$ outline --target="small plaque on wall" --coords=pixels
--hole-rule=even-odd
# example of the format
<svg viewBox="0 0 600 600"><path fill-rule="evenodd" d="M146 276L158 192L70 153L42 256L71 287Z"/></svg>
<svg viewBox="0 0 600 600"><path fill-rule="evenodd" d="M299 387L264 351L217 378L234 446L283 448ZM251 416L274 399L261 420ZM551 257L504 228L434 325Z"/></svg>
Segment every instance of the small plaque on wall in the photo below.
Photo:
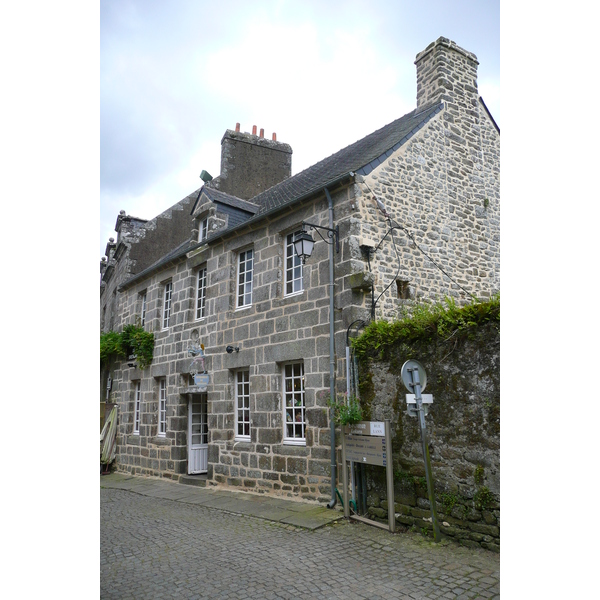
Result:
<svg viewBox="0 0 600 600"><path fill-rule="evenodd" d="M205 373L201 374L195 374L194 377L194 385L202 388L206 389L209 384L210 380L210 378L209 374Z"/></svg>

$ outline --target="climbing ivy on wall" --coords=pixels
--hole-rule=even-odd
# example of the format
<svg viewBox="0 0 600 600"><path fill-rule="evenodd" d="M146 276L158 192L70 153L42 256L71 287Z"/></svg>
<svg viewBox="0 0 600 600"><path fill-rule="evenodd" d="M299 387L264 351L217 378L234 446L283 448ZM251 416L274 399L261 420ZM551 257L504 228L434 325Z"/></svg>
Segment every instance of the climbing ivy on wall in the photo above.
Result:
<svg viewBox="0 0 600 600"><path fill-rule="evenodd" d="M438 338L447 339L454 337L469 336L469 332L474 328L488 322L500 322L500 298L499 294L488 301L478 301L459 307L452 298L446 298L443 302L433 303L419 303L410 308L410 312L406 311L401 319L393 322L383 321L374 321L367 326L361 336L351 341L359 360L376 355L383 359L392 347L402 344L410 345L417 342L425 342Z"/></svg>
<svg viewBox="0 0 600 600"><path fill-rule="evenodd" d="M154 347L154 334L146 331L139 325L125 325L121 333L112 331L100 334L100 356L101 364L108 362L112 357L125 358L132 354L136 355L136 361L140 368L145 368L152 362Z"/></svg>

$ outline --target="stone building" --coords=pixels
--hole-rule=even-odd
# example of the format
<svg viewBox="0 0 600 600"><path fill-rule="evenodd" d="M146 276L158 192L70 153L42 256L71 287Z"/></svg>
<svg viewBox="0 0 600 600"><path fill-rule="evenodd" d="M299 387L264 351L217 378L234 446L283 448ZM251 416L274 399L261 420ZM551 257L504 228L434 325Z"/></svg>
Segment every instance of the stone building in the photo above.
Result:
<svg viewBox="0 0 600 600"><path fill-rule="evenodd" d="M486 298L499 291L499 130L477 91L477 57L442 37L417 55L417 106L413 111L292 177L290 146L260 134L227 130L222 140L221 173L162 214L147 222L121 213L116 221L117 243L111 239L101 266L101 331L119 330L126 324L140 322L156 336L153 364L142 370L130 361L113 361L102 370L102 395L119 406L116 467L123 471L292 496L334 504L338 439L326 404L331 395L346 391L346 348L349 329L358 322L397 317L403 304L453 295L460 303L473 297ZM294 241L302 230L314 236L314 252L303 264L294 251Z"/></svg>

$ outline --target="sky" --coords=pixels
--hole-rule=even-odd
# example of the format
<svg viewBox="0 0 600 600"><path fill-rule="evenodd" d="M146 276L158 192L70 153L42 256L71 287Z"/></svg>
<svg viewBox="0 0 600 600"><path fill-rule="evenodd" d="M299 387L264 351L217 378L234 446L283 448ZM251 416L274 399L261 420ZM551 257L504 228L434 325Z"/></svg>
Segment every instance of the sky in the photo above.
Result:
<svg viewBox="0 0 600 600"><path fill-rule="evenodd" d="M209 1L201 0L100 0L100 257L104 256L108 239L116 236L114 228L119 211L150 220L201 186L200 171L205 170L216 178L220 170L220 143L224 132L240 123L241 132L264 128L266 136L291 145L293 175L416 108L415 56L442 35L478 56L478 90L500 127L500 0L330 0L259 0L251 2L236 0Z"/></svg>

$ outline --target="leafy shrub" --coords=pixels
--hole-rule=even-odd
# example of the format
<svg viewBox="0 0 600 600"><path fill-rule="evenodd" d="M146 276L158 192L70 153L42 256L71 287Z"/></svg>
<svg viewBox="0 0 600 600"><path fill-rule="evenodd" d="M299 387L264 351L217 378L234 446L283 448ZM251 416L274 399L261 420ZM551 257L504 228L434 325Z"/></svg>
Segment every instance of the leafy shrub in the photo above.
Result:
<svg viewBox="0 0 600 600"><path fill-rule="evenodd" d="M347 393L340 398L334 401L330 399L328 403L329 407L333 408L335 423L341 426L343 426L356 423L362 420L362 409L359 401L356 397L352 396L349 399Z"/></svg>

